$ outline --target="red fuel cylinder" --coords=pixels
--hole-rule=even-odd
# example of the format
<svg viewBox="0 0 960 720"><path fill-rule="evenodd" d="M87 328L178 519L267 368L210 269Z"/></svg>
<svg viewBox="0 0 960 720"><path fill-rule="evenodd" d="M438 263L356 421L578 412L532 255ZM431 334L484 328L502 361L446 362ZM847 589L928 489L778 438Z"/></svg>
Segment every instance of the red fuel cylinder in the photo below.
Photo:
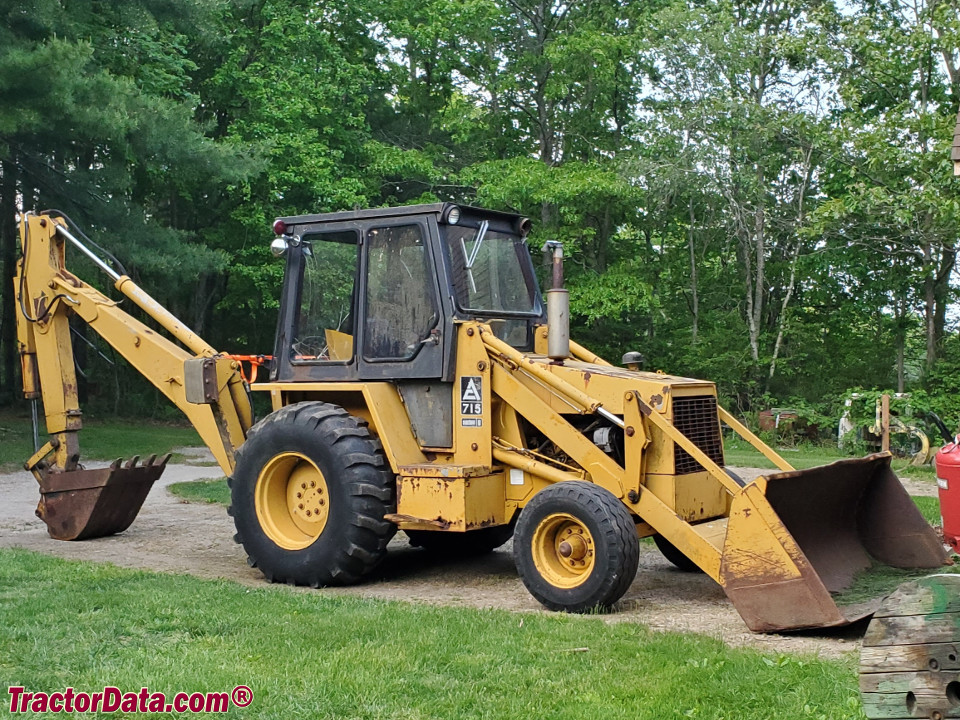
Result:
<svg viewBox="0 0 960 720"><path fill-rule="evenodd" d="M946 445L937 452L935 459L935 464L942 518L944 541L950 545L955 551L960 552L960 435L953 442Z"/></svg>

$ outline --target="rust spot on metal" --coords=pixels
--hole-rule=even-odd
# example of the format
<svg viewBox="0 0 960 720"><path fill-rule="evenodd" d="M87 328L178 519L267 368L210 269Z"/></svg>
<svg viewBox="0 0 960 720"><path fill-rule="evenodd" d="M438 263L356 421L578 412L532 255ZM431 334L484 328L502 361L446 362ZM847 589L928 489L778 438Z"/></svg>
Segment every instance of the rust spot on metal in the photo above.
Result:
<svg viewBox="0 0 960 720"><path fill-rule="evenodd" d="M446 529L450 526L449 522L442 519L432 519L422 518L406 514L391 513L384 515L384 519L395 524L406 523L427 524L442 529Z"/></svg>
<svg viewBox="0 0 960 720"><path fill-rule="evenodd" d="M663 395L655 394L650 397L650 405L653 407L659 406L663 404Z"/></svg>
<svg viewBox="0 0 960 720"><path fill-rule="evenodd" d="M465 526L467 530L478 529L498 525L496 518L490 517L485 519L478 522L468 522Z"/></svg>

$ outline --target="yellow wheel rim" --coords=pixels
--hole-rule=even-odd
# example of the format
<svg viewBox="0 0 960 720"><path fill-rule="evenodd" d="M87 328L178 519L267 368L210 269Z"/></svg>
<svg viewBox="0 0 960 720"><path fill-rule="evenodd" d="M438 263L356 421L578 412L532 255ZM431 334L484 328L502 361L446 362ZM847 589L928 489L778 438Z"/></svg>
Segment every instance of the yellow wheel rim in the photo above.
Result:
<svg viewBox="0 0 960 720"><path fill-rule="evenodd" d="M276 455L263 468L258 477L255 492L255 507L259 523L267 537L280 547L290 550L298 550L310 546L323 533L329 514L329 490L323 474L314 462L300 453L289 452Z"/></svg>
<svg viewBox="0 0 960 720"><path fill-rule="evenodd" d="M542 578L555 587L566 588L577 587L587 580L594 568L595 562L595 545L591 533L585 525L572 515L565 513L556 513L548 516L537 526L532 539L532 555L535 566Z"/></svg>

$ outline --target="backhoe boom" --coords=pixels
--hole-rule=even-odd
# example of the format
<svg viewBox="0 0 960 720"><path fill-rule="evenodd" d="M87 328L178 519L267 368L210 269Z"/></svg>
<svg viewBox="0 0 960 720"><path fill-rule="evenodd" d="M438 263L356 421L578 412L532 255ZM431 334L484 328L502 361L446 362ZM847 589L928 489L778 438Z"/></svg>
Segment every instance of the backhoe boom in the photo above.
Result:
<svg viewBox="0 0 960 720"><path fill-rule="evenodd" d="M130 524L151 485L162 472L163 462L136 467L136 458L121 469L119 462L109 471L88 471L81 468L78 432L82 426L69 325L70 313L83 320L186 415L227 475L233 471L235 450L241 445L252 422L251 407L237 362L216 352L126 276L116 273L71 234L62 218L26 213L20 220L22 255L15 280L19 349L22 361L24 391L28 398L42 397L49 441L27 464L40 483L42 499L38 512L47 522L51 535L67 539L113 534ZM184 349L122 310L119 304L65 269L66 244L74 244L108 274L118 290L190 350ZM124 517L89 534L104 514ZM89 511L102 516L77 519ZM147 486L133 494L131 485Z"/></svg>

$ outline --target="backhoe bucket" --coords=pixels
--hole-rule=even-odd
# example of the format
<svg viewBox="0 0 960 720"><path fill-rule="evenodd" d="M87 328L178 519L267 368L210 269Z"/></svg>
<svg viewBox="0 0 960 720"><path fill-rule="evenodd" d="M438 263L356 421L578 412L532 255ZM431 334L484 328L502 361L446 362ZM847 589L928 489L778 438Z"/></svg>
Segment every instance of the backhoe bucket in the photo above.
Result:
<svg viewBox="0 0 960 720"><path fill-rule="evenodd" d="M169 458L169 453L158 462L154 462L156 456L150 456L143 465L137 466L138 456L122 465L120 459L104 469L42 472L40 485L41 499L35 514L46 523L50 537L61 540L81 540L112 535L126 530L136 517L153 484L161 475Z"/></svg>
<svg viewBox="0 0 960 720"><path fill-rule="evenodd" d="M721 563L721 584L751 631L768 632L846 625L874 613L882 597L852 604L843 604L842 591L849 589L858 575L882 565L900 568L936 568L948 561L942 543L917 508L890 467L890 454L879 454L860 459L843 460L817 468L772 474L747 485L733 498Z"/></svg>

